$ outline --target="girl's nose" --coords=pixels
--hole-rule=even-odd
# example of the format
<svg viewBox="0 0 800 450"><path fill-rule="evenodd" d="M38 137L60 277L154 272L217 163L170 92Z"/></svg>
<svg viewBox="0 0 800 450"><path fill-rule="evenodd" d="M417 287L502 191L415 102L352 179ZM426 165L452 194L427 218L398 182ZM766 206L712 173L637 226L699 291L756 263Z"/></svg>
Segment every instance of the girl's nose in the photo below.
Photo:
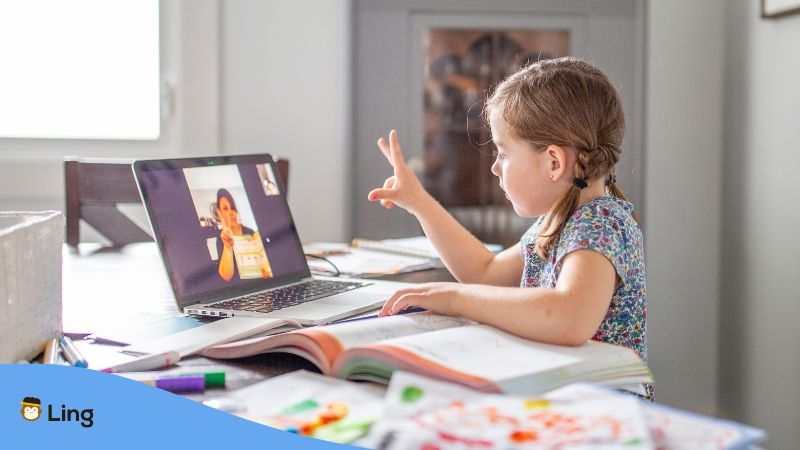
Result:
<svg viewBox="0 0 800 450"><path fill-rule="evenodd" d="M500 163L496 158L491 167L491 173L498 177L500 177L501 173Z"/></svg>

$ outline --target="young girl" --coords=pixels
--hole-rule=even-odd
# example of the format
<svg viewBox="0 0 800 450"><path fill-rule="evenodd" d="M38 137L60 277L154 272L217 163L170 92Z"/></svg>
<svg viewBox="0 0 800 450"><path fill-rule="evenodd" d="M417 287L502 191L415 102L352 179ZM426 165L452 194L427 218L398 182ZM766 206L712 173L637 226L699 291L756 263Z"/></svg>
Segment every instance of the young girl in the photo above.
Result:
<svg viewBox="0 0 800 450"><path fill-rule="evenodd" d="M547 343L576 346L592 338L632 348L647 362L645 280L642 232L633 216L633 207L615 184L614 170L620 156L624 132L624 116L619 95L605 74L593 66L573 57L538 62L520 70L501 83L486 104L485 110L497 151L492 171L518 216L538 219L516 245L494 256L427 193L404 160L395 130L391 131L388 144L382 137L377 144L394 168L394 175L386 180L383 187L369 192L369 199L390 208L396 203L416 217L448 269L460 283L429 283L396 292L384 305L380 315L395 314L409 307L421 307L434 313L463 316L523 337ZM653 397L652 386L645 386L648 399Z"/></svg>

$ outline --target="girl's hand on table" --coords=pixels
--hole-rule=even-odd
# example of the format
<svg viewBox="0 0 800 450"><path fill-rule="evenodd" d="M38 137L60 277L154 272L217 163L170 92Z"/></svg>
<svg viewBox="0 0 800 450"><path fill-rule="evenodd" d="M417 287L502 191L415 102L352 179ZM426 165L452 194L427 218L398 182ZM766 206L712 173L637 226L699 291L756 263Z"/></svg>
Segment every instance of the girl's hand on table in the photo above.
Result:
<svg viewBox="0 0 800 450"><path fill-rule="evenodd" d="M427 283L395 292L390 299L386 301L378 316L385 316L397 314L405 309L413 307L419 307L436 314L449 315L458 315L453 306L469 296L464 284L452 282L438 282L436 283Z"/></svg>

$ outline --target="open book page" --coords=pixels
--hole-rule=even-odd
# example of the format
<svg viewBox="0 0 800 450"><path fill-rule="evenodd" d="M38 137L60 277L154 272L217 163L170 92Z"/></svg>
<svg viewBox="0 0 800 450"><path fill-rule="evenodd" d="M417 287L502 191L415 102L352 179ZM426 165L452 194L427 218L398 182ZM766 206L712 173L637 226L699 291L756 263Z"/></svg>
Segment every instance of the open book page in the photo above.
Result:
<svg viewBox="0 0 800 450"><path fill-rule="evenodd" d="M333 362L339 354L348 349L390 339L465 325L472 322L466 319L432 314L423 312L375 318L366 318L297 330L280 335L256 338L210 348L203 352L204 356L215 358L234 358L269 352L283 352L294 353L307 359L316 365L325 373L329 373Z"/></svg>
<svg viewBox="0 0 800 450"><path fill-rule="evenodd" d="M369 448L400 449L449 448L536 448L621 448L645 450L654 448L643 417L640 403L632 397L620 395L591 385L575 384L550 392L541 397L527 397L486 394L452 384L440 382L403 372L397 372L393 376L386 393L383 418L372 427L368 436L355 444Z"/></svg>
<svg viewBox="0 0 800 450"><path fill-rule="evenodd" d="M332 371L341 378L368 379L388 378L390 372L397 368L464 384L480 390L499 392L541 392L573 381L591 380L595 377L613 378L615 369L623 367L621 376L649 374L635 353L627 348L591 341L579 347L568 347L545 344L524 339L485 325L478 324L387 340L350 350L338 359Z"/></svg>

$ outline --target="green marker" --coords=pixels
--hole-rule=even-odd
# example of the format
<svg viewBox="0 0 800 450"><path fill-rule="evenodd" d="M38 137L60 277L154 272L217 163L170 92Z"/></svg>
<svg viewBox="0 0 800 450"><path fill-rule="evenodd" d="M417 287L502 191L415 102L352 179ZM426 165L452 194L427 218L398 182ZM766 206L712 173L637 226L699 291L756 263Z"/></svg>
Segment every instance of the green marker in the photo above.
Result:
<svg viewBox="0 0 800 450"><path fill-rule="evenodd" d="M214 387L226 387L226 376L225 372L206 372L201 374L205 377L205 388Z"/></svg>
<svg viewBox="0 0 800 450"><path fill-rule="evenodd" d="M200 375L204 376L205 388L220 387L224 388L226 385L226 376L225 372L207 372L199 370L192 370L190 366L185 369L172 371L168 372L168 376L177 376Z"/></svg>

